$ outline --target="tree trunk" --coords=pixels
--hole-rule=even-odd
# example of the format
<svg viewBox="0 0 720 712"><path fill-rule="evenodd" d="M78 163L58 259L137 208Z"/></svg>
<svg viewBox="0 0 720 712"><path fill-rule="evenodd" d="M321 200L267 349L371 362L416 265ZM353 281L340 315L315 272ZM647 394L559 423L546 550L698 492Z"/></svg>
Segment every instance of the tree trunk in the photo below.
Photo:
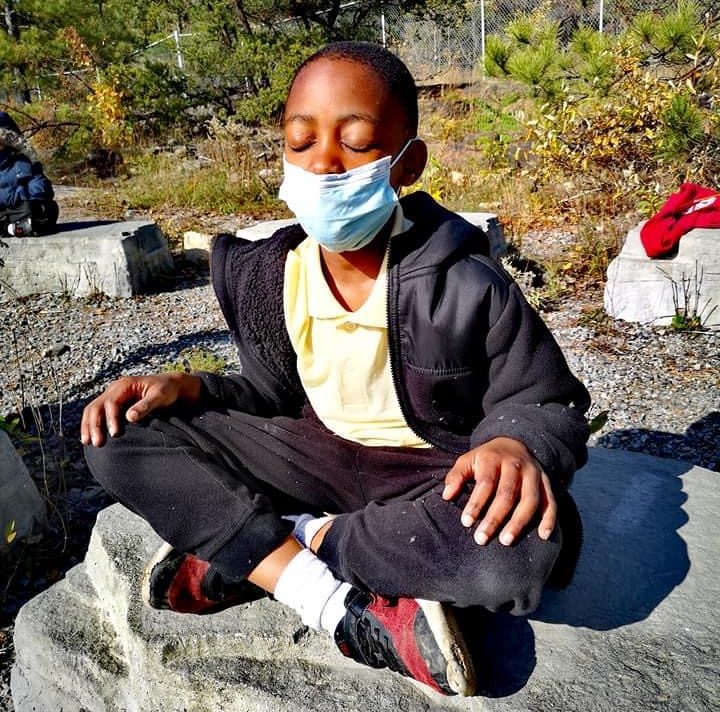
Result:
<svg viewBox="0 0 720 712"><path fill-rule="evenodd" d="M24 76L24 69L18 65L13 68L13 73L15 77L15 89L18 100L22 103L30 103L31 97ZM3 13L8 36L15 41L19 41L19 29L15 22L15 18L12 3L8 1L4 3Z"/></svg>
<svg viewBox="0 0 720 712"><path fill-rule="evenodd" d="M240 21L245 31L248 35L253 35L253 31L250 23L241 0L233 0L231 3L236 15Z"/></svg>
<svg viewBox="0 0 720 712"><path fill-rule="evenodd" d="M16 40L19 38L19 34L18 29L14 22L14 13L10 2L6 2L4 6L4 17L8 35L12 38Z"/></svg>

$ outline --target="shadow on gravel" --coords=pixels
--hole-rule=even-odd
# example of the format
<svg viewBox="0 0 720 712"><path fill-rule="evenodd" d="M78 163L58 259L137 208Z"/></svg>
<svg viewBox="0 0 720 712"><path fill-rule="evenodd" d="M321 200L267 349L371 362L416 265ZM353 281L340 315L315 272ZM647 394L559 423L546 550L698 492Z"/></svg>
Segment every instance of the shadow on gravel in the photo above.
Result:
<svg viewBox="0 0 720 712"><path fill-rule="evenodd" d="M137 367L147 362L148 368L142 373L147 374L157 373L159 369L157 363L158 359L167 359L167 364L176 363L181 350L192 347L211 348L215 346L227 344L230 339L227 329L214 329L195 332L180 336L172 341L161 344L150 344L136 349L126 356L111 362L97 372L93 378L78 385L73 388L74 393L92 393L99 390L112 380L129 373L138 373Z"/></svg>
<svg viewBox="0 0 720 712"><path fill-rule="evenodd" d="M689 462L708 469L720 472L720 411L713 411L691 424L683 435L661 431L656 431L637 428L618 430L598 438L597 444L602 447L628 450Z"/></svg>

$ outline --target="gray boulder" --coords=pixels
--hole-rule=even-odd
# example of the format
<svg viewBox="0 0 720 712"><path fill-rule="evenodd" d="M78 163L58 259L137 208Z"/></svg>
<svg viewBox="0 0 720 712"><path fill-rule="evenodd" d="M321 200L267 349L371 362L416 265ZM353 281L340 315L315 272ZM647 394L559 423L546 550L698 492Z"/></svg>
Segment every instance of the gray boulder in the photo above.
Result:
<svg viewBox="0 0 720 712"><path fill-rule="evenodd" d="M47 525L45 504L22 459L15 449L7 433L0 428L0 554L8 550L13 543L30 539L39 534ZM13 541L8 543L6 532L14 532Z"/></svg>
<svg viewBox="0 0 720 712"><path fill-rule="evenodd" d="M258 712L272 709L278 712L500 710L626 711L677 710L704 712L719 708L720 577L716 562L720 538L718 473L685 464L622 451L593 449L588 465L577 474L573 490L585 523L585 545L576 575L568 590L546 592L542 606L528 619L471 610L461 612L481 681L481 694L473 699L442 698L391 672L366 669L340 656L326 636L306 629L294 614L269 598L205 617L150 610L141 604L137 585L144 563L160 541L143 521L116 505L100 513L85 562L68 573L68 577L25 605L17 618L15 633L16 663L11 678L16 712L69 710L167 712L212 710Z"/></svg>
<svg viewBox="0 0 720 712"><path fill-rule="evenodd" d="M604 309L610 316L627 321L666 326L678 312L689 318L696 314L706 327L720 328L720 229L694 229L681 238L677 254L671 257L648 259L640 239L641 224L630 230L621 252L609 265L604 295Z"/></svg>
<svg viewBox="0 0 720 712"><path fill-rule="evenodd" d="M3 251L4 267L0 267L0 280L5 286L0 291L0 300L40 293L61 293L75 297L101 293L113 297L128 297L141 292L163 280L174 270L173 262L164 236L154 222L141 220L122 222L89 220L75 223L59 223L55 234L38 237L4 237L8 249Z"/></svg>
<svg viewBox="0 0 720 712"><path fill-rule="evenodd" d="M495 214L480 212L458 213L471 223L483 229L488 236L491 256L497 259L508 252L502 225ZM183 246L185 258L192 262L207 262L214 236L209 234L195 231L188 231L183 234ZM260 222L237 230L235 236L251 241L268 238L277 230L297 223L297 219L280 219Z"/></svg>

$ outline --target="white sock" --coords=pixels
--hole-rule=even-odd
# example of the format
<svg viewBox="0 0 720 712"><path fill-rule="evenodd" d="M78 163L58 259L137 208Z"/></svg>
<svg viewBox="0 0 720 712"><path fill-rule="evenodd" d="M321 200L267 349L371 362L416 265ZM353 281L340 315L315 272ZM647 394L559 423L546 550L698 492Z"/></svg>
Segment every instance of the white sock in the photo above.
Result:
<svg viewBox="0 0 720 712"><path fill-rule="evenodd" d="M314 537L317 533L325 524L333 519L336 515L329 515L321 517L316 517L306 513L298 515L287 515L282 518L294 522L293 536L305 547L309 548Z"/></svg>
<svg viewBox="0 0 720 712"><path fill-rule="evenodd" d="M328 567L310 551L306 549L296 555L290 562L280 576L275 587L274 597L297 612L300 616L304 624L317 630L322 629L333 635L337 625L345 614L344 600L351 586L336 579Z"/></svg>

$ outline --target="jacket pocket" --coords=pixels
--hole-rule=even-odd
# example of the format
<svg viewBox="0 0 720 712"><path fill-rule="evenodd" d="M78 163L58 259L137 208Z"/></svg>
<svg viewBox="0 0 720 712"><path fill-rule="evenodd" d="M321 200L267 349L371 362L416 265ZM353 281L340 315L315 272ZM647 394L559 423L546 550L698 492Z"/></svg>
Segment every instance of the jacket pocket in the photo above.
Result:
<svg viewBox="0 0 720 712"><path fill-rule="evenodd" d="M469 368L433 369L414 366L407 364L405 372L405 380L408 397L412 411L421 421L463 435L469 435L484 415L482 407L482 396L487 386L477 372Z"/></svg>

